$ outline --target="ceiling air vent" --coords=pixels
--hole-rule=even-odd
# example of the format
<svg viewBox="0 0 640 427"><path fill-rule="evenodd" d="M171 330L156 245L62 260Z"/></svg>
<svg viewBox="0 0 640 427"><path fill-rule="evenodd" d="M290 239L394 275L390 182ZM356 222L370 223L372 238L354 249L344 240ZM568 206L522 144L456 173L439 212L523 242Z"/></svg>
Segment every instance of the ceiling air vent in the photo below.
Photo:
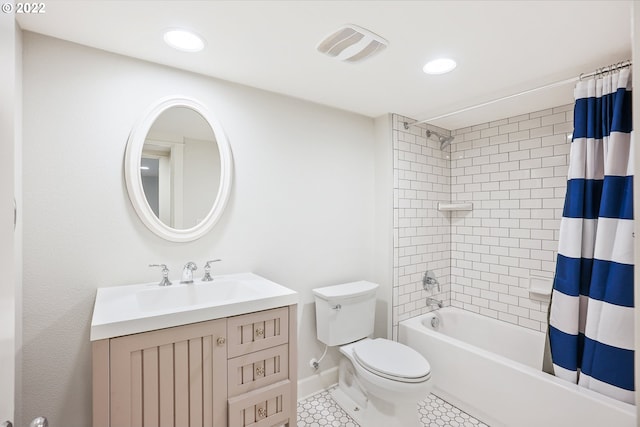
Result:
<svg viewBox="0 0 640 427"><path fill-rule="evenodd" d="M365 59L385 49L388 44L388 41L370 31L354 25L350 24L339 29L322 40L317 46L317 50L325 54L343 61L350 62L357 62Z"/></svg>

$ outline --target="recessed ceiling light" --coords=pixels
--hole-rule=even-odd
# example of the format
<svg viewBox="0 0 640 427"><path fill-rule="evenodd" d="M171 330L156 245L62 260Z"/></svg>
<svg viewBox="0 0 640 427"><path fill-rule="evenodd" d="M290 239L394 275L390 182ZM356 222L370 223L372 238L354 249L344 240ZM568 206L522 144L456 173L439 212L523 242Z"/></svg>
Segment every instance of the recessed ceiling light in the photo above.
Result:
<svg viewBox="0 0 640 427"><path fill-rule="evenodd" d="M428 62L424 65L423 70L425 73L434 75L447 73L455 69L457 65L455 61L449 58L438 58Z"/></svg>
<svg viewBox="0 0 640 427"><path fill-rule="evenodd" d="M190 31L178 29L169 29L164 34L164 41L170 46L176 49L188 52L198 52L204 48L204 42L202 38Z"/></svg>

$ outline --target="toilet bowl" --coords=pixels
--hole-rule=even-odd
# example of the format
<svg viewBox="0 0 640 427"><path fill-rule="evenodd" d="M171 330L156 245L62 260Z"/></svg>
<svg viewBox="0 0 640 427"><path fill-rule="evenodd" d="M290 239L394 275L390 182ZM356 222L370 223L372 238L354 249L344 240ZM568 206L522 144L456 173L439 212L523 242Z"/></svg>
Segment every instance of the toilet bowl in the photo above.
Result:
<svg viewBox="0 0 640 427"><path fill-rule="evenodd" d="M419 427L417 403L429 394L431 387L431 369L427 360L419 353L406 345L383 338L368 338L373 332L375 305L375 293L378 285L370 282L362 281L340 285L314 289L318 339L329 346L338 346L342 356L340 361L338 386L331 393L335 401L359 424L364 427Z"/></svg>
<svg viewBox="0 0 640 427"><path fill-rule="evenodd" d="M362 426L373 427L398 427L419 426L417 402L426 398L431 389L430 374L430 365L418 352L405 345L385 339L366 339L340 347L340 352L344 357L341 361L339 369L339 384L332 394L335 400Z"/></svg>
<svg viewBox="0 0 640 427"><path fill-rule="evenodd" d="M401 343L381 338L375 339L366 338L357 342L340 347L340 352L346 356L354 365L358 373L364 378L371 382L375 387L379 387L392 393L411 393L420 390L430 378L431 370L429 363L422 355L415 350Z"/></svg>

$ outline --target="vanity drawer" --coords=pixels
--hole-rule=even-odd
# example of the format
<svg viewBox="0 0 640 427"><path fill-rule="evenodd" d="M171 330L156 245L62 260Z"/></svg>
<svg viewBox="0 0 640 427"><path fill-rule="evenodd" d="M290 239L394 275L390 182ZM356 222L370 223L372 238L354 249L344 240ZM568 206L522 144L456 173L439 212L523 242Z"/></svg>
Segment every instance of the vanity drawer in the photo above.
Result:
<svg viewBox="0 0 640 427"><path fill-rule="evenodd" d="M284 380L279 382L241 395L228 400L228 414L229 425L235 427L270 427L286 423L292 415L293 417L295 426L295 414L291 414L291 391L292 385L289 380Z"/></svg>
<svg viewBox="0 0 640 427"><path fill-rule="evenodd" d="M288 358L289 352L289 348L288 343L278 346L241 356L228 360L228 395L231 397L289 378L289 362Z"/></svg>
<svg viewBox="0 0 640 427"><path fill-rule="evenodd" d="M289 310L287 307L283 307L229 318L227 323L228 351L228 357L231 358L254 352L286 343L289 341L288 332L289 318L288 319Z"/></svg>

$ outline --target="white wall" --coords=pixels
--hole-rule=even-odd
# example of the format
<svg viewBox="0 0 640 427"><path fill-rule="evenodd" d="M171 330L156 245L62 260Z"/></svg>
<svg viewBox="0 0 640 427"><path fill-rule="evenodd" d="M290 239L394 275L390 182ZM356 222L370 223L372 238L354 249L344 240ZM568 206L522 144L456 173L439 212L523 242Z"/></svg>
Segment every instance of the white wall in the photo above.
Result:
<svg viewBox="0 0 640 427"><path fill-rule="evenodd" d="M3 59L0 63L0 268L4 279L0 285L0 423L7 421L15 421L14 414L17 403L14 394L15 386L19 378L20 314L20 269L16 266L20 259L20 236L18 227L14 232L14 202L15 192L20 186L20 179L15 175L19 170L15 161L20 155L20 67L21 48L20 35L16 28L13 14L3 13L0 17L0 52Z"/></svg>
<svg viewBox="0 0 640 427"><path fill-rule="evenodd" d="M22 400L18 397L22 395L22 364L23 356L22 352L23 334L23 293L22 289L23 283L23 204L22 167L23 157L22 153L23 125L22 115L23 107L22 87L23 83L22 71L22 30L16 25L15 32L16 53L15 104L15 125L14 170L15 174L14 191L17 209L16 218L16 225L14 235L14 254L15 304L15 394L16 398L15 407L16 413L15 420L21 419L22 409Z"/></svg>
<svg viewBox="0 0 640 427"><path fill-rule="evenodd" d="M323 349L316 339L311 288L362 279L374 280L374 200L374 125L372 119L302 101L87 48L25 32L24 36L24 321L24 423L40 412L48 417L51 426L82 427L90 426L91 392L89 326L96 288L158 280L159 273L146 267L151 262L168 263L172 278L178 278L182 264L193 259L201 268L205 260L220 257L224 261L215 265L214 274L252 271L300 292L300 378L311 375L307 361ZM175 93L201 100L221 120L233 149L235 169L233 191L225 214L212 232L196 242L179 244L163 241L145 228L130 205L123 180L123 160L127 135L141 112L158 99ZM322 369L332 366L330 358Z"/></svg>
<svg viewBox="0 0 640 427"><path fill-rule="evenodd" d="M388 114L375 119L375 183L376 193L375 212L374 257L375 261L374 268L375 282L381 285L378 294L379 303L384 307L378 307L376 315L376 336L392 337L392 312L393 255L393 152L392 136L393 114Z"/></svg>

